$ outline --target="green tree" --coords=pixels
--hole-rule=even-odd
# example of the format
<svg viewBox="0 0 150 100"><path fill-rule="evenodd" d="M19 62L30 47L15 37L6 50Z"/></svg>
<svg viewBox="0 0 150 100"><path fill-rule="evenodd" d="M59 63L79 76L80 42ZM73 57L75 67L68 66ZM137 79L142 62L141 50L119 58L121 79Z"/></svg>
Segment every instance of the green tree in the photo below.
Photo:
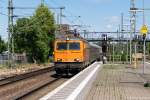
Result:
<svg viewBox="0 0 150 100"><path fill-rule="evenodd" d="M7 47L5 42L2 40L1 35L0 38L0 53L3 53L1 52L6 51Z"/></svg>
<svg viewBox="0 0 150 100"><path fill-rule="evenodd" d="M50 11L47 6L43 5L40 5L36 10L34 15L32 16L33 17L27 18L18 19L16 25L14 26L15 30L14 34L15 44L15 52L20 52L18 53L26 52L32 61L36 61L39 63L47 61L48 55L52 53L52 45L51 45L54 39L55 26L55 22L53 14Z"/></svg>
<svg viewBox="0 0 150 100"><path fill-rule="evenodd" d="M14 33L13 37L14 35L15 50L16 53L20 53L27 52L28 53L29 52L29 48L31 48L31 42L30 44L28 40L29 40L28 36L29 38L29 35L33 33L33 31L31 27L28 27L29 23L30 23L30 19L26 18L21 18L17 20L16 25L14 25L14 31L15 29Z"/></svg>

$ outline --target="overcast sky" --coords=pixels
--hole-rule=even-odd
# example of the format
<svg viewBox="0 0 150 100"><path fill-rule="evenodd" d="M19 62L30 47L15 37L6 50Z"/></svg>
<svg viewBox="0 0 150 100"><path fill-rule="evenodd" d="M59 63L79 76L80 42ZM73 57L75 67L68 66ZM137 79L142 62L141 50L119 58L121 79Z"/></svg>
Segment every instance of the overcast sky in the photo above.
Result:
<svg viewBox="0 0 150 100"><path fill-rule="evenodd" d="M65 6L65 8L64 12L65 18L63 18L63 23L82 25L88 26L87 27L83 27L91 31L115 31L117 30L120 23L121 13L124 13L124 24L129 24L129 16L130 18L129 12L130 4L130 0L45 0L45 4L49 6L50 7L56 7ZM13 0L14 4L14 6L21 7L37 7L40 3L41 0ZM7 16L3 15L0 15L0 34L5 40L7 37L7 24L8 20ZM34 10L15 10L14 13L15 15L28 16L33 14ZM9 0L0 0L0 13L6 14L8 13L6 8L8 4L7 1ZM138 31L142 24L142 14L143 13L139 12L137 14L137 29ZM149 27L150 21L150 11L146 11L146 22ZM142 0L135 0L136 2L136 7L138 8L142 8ZM148 8L150 3L150 0L145 0L145 8ZM51 10L56 14L58 14L60 12L57 10ZM80 18L76 16L81 16Z"/></svg>

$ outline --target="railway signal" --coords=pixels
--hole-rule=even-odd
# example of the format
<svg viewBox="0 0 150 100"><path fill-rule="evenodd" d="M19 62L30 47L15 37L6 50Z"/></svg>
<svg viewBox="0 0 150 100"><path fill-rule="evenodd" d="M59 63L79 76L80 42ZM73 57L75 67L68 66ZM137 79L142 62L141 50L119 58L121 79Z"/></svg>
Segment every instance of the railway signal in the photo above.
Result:
<svg viewBox="0 0 150 100"><path fill-rule="evenodd" d="M108 41L107 36L106 34L102 34L102 39L103 37L102 44L102 51L105 56L106 56L107 50L107 39Z"/></svg>
<svg viewBox="0 0 150 100"><path fill-rule="evenodd" d="M142 33L143 39L143 43L144 41L143 46L143 75L145 72L145 59L146 61L145 55L146 45L145 47L146 43L145 45L146 38L148 31L148 29L146 25L143 25L140 31L141 35Z"/></svg>
<svg viewBox="0 0 150 100"><path fill-rule="evenodd" d="M147 35L148 31L148 29L146 25L143 25L140 31L140 32L143 36L146 35Z"/></svg>

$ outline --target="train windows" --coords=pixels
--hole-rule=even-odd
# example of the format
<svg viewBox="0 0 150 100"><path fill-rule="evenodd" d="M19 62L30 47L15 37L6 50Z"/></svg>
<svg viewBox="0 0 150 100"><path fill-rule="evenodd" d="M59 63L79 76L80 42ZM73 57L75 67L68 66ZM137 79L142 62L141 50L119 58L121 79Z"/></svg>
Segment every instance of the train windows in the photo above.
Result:
<svg viewBox="0 0 150 100"><path fill-rule="evenodd" d="M57 50L67 50L67 43L57 43Z"/></svg>
<svg viewBox="0 0 150 100"><path fill-rule="evenodd" d="M69 50L80 50L80 43L75 42L73 43L69 43Z"/></svg>
<svg viewBox="0 0 150 100"><path fill-rule="evenodd" d="M57 50L80 50L80 43L76 42L72 42L74 43L57 43Z"/></svg>

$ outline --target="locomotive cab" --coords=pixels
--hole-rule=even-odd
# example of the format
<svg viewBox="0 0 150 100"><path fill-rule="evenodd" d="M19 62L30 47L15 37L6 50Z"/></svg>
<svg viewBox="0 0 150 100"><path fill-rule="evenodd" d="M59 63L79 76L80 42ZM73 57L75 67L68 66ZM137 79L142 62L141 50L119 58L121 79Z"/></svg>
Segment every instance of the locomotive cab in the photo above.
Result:
<svg viewBox="0 0 150 100"><path fill-rule="evenodd" d="M83 66L84 68L83 63L84 58L83 53L83 41L79 40L72 40L66 39L68 40L56 40L55 43L54 57L55 65L55 70L57 74L69 73L74 74L78 72L82 69Z"/></svg>

